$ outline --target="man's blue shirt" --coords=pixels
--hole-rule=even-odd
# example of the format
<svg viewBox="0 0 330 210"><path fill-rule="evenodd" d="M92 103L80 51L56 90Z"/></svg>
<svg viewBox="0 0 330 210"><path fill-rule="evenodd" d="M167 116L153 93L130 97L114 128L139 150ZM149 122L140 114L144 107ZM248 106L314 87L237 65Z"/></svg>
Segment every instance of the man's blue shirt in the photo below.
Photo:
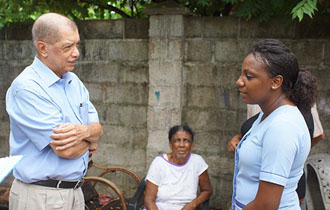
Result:
<svg viewBox="0 0 330 210"><path fill-rule="evenodd" d="M51 139L50 134L55 133L51 130L63 123L87 124L99 121L97 111L89 99L89 93L78 77L72 72L66 73L61 79L35 56L34 62L23 71L13 82L7 92L6 99L6 108L10 118L10 124L11 128L10 137L10 155L24 155L23 159L13 171L15 178L24 182L29 183L41 180L53 179L60 180L78 180L84 176L86 172L88 163L88 152L76 159L68 159L57 156L49 145Z"/></svg>

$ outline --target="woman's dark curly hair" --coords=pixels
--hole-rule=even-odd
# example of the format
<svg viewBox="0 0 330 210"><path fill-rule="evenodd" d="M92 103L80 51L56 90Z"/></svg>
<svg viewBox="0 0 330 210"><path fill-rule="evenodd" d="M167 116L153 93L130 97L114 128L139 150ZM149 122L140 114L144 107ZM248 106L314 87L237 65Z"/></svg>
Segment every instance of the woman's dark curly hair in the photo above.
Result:
<svg viewBox="0 0 330 210"><path fill-rule="evenodd" d="M272 78L278 75L282 75L283 79L282 88L283 92L287 95L290 100L297 105L300 110L304 113L308 112L316 101L317 87L316 80L310 72L304 69L300 69L297 60L295 56L286 45L279 41L274 39L267 39L254 43L250 51L255 57L257 59L261 59L261 61L265 66L269 73Z"/></svg>

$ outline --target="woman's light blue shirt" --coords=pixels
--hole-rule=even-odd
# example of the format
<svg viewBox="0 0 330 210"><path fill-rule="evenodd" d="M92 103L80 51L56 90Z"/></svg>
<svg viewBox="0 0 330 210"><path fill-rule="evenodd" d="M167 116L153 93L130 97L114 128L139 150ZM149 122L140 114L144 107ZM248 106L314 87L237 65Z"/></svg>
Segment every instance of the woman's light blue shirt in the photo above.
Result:
<svg viewBox="0 0 330 210"><path fill-rule="evenodd" d="M284 210L294 210L299 209L299 201L296 192L297 184L303 172L303 167L310 150L311 144L310 138L307 126L303 117L298 108L294 106L285 105L278 108L270 114L267 118L260 122L263 115L262 112L249 131L242 139L237 147L235 158L235 166L233 192L233 209L238 210L242 209L242 205L246 205L250 202L255 199L257 192L260 180L284 186L284 188L281 199L279 209Z"/></svg>
<svg viewBox="0 0 330 210"><path fill-rule="evenodd" d="M86 172L88 163L88 152L76 159L66 159L56 155L49 145L51 139L49 135L53 133L52 129L63 123L69 122L79 124L86 124L99 121L97 111L89 99L89 93L83 84L74 73L68 72L61 79L35 56L34 62L23 71L13 82L7 92L6 99L6 108L10 118L10 155L25 155L22 160L13 171L15 178L27 183L43 180L51 179L62 180L78 180L84 176Z"/></svg>

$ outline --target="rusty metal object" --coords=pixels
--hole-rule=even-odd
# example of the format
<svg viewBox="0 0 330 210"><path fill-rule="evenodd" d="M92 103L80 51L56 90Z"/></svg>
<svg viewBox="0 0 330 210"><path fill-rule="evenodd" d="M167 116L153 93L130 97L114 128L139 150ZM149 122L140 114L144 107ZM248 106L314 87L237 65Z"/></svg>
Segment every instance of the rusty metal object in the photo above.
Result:
<svg viewBox="0 0 330 210"><path fill-rule="evenodd" d="M97 165L91 158L88 164L88 170L93 170L92 174L99 174L96 176L88 176L84 177L85 181L90 185L83 186L85 197L85 209L88 210L116 209L121 210L126 210L126 206L133 195L137 187L141 180L139 176L132 171L128 169L123 167L117 166L106 167Z"/></svg>
<svg viewBox="0 0 330 210"><path fill-rule="evenodd" d="M93 166L99 169L105 170L97 176L102 177L107 173L112 173L117 172L119 171L124 173L132 177L136 182L138 185L141 181L141 178L136 174L132 171L126 168L118 166L106 167L99 166L94 164Z"/></svg>
<svg viewBox="0 0 330 210"><path fill-rule="evenodd" d="M126 210L126 202L121 192L114 183L104 178L100 177L84 177L85 182L84 185L90 183L89 187L84 189L88 190L86 191L88 192L83 192L88 194L91 190L95 192L95 196L91 196L91 199L86 200L85 207L86 210L94 210L111 209L110 206L112 206L116 208L114 209Z"/></svg>

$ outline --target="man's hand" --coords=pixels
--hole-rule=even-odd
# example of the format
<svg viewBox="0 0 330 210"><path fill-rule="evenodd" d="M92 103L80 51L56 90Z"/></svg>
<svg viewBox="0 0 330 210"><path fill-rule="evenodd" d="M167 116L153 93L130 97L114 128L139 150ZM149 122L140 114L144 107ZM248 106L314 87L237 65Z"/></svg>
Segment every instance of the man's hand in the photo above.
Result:
<svg viewBox="0 0 330 210"><path fill-rule="evenodd" d="M90 156L95 153L98 147L98 143L91 143L89 146L89 152Z"/></svg>
<svg viewBox="0 0 330 210"><path fill-rule="evenodd" d="M87 137L86 132L87 134L87 126L85 125L81 125L70 123L63 123L58 126L58 127L53 129L54 134L52 134L49 136L55 140L50 141L56 148L56 150L64 150L70 147L74 146L78 144ZM96 145L92 146L95 147L95 146ZM97 144L96 147L97 149Z"/></svg>
<svg viewBox="0 0 330 210"><path fill-rule="evenodd" d="M233 136L231 140L228 142L227 147L228 151L232 153L235 153L236 148L239 142L242 137L242 135L240 134Z"/></svg>

